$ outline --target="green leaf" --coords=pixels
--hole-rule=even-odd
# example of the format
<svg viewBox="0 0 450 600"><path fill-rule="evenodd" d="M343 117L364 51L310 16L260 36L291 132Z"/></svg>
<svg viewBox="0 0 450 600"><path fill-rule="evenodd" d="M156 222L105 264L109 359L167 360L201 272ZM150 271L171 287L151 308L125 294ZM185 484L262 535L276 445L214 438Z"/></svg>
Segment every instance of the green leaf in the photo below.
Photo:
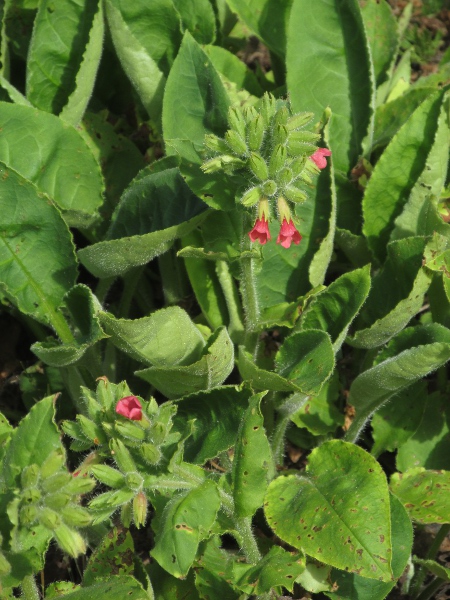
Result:
<svg viewBox="0 0 450 600"><path fill-rule="evenodd" d="M423 524L434 523L450 523L449 493L450 489L450 471L428 471L420 467L407 470L404 474L396 473L392 475L390 484L393 492L403 504L412 520Z"/></svg>
<svg viewBox="0 0 450 600"><path fill-rule="evenodd" d="M89 34L89 36L79 69L76 75L75 82L75 88L68 98L68 102L61 112L60 117L67 122L75 126L79 124L88 105L93 89L102 53L104 33L104 16L103 3L100 1L98 5L98 9L94 16Z"/></svg>
<svg viewBox="0 0 450 600"><path fill-rule="evenodd" d="M63 596L69 600L111 600L111 598L125 598L128 600L148 600L148 595L139 582L134 577L116 576L110 574L107 582L99 582L87 587L80 588L74 592Z"/></svg>
<svg viewBox="0 0 450 600"><path fill-rule="evenodd" d="M227 112L229 101L225 90L216 71L208 57L190 34L186 31L177 57L171 70L168 78L164 96L163 115L163 127L164 137L169 155L175 153L171 144L172 140L189 140L197 152L203 148L205 134L210 133L223 134L227 128ZM190 160L189 156L184 151L182 156ZM183 96L183 102L178 101Z"/></svg>
<svg viewBox="0 0 450 600"><path fill-rule="evenodd" d="M181 35L178 16L174 9L172 0L153 0L150 7L145 0L137 0L132 3L122 0L105 0L105 10L109 27L115 48L125 72L134 86L144 106L154 121L159 122L161 117L162 101L166 79L181 41Z"/></svg>
<svg viewBox="0 0 450 600"><path fill-rule="evenodd" d="M209 537L211 529L215 521L220 505L220 497L216 485L211 481L206 481L195 489L181 495L176 496L168 502L163 512L155 538L155 546L151 553L152 557L167 571L176 577L185 577L194 561L200 541Z"/></svg>
<svg viewBox="0 0 450 600"><path fill-rule="evenodd" d="M376 165L366 188L363 203L363 211L364 221L363 232L367 236L369 245L377 259L382 262L386 254L386 245L393 228L395 219L400 213L414 185L424 168L426 159L431 149L434 140L443 93L438 90L424 101L414 112L394 137L380 158Z"/></svg>
<svg viewBox="0 0 450 600"><path fill-rule="evenodd" d="M328 105L334 115L330 123L330 145L336 170L346 172L355 165L361 153L361 143L367 133L371 136L374 105L373 82L373 70L359 6L357 0L347 0L340 2L322 2L314 6L312 11L309 0L297 0L293 5L289 22L287 48L287 82L292 106L295 111L312 111L319 119Z"/></svg>
<svg viewBox="0 0 450 600"><path fill-rule="evenodd" d="M362 373L354 380L351 386L348 401L356 410L356 416L346 436L347 440L355 440L371 415L390 398L408 386L446 363L450 358L450 343L436 342L421 345L402 351L395 356L391 357Z"/></svg>
<svg viewBox="0 0 450 600"><path fill-rule="evenodd" d="M392 580L391 561L391 531L389 493L385 476L378 462L360 447L338 440L323 443L310 454L306 474L301 476L291 475L275 479L270 485L265 500L265 513L269 524L280 538L318 560L369 579L388 581Z"/></svg>
<svg viewBox="0 0 450 600"><path fill-rule="evenodd" d="M306 309L302 314L300 323L297 327L300 331L312 329L325 331L330 335L335 353L340 348L346 337L349 328L353 320L357 316L369 293L371 283L370 274L370 265L345 274L332 282L328 288L314 297Z"/></svg>
<svg viewBox="0 0 450 600"><path fill-rule="evenodd" d="M208 460L217 457L220 453L229 449L235 444L236 434L244 412L247 407L250 394L248 389L242 389L232 386L216 387L210 391L203 391L188 396L177 402L178 411L174 419L175 427L182 431L190 420L194 420L191 434L186 440L184 446L184 460L196 464L203 464ZM210 427L213 422L215 427Z"/></svg>
<svg viewBox="0 0 450 600"><path fill-rule="evenodd" d="M238 90L246 90L251 94L258 97L262 96L264 91L261 86L253 71L233 53L222 47L214 45L204 46L204 51L210 59L214 67L219 74L226 78L226 80L235 84Z"/></svg>
<svg viewBox="0 0 450 600"><path fill-rule="evenodd" d="M419 558L415 557L413 562L420 565L424 567L434 575L448 583L450 580L450 569L445 567L439 563L433 560L423 560Z"/></svg>
<svg viewBox="0 0 450 600"><path fill-rule="evenodd" d="M292 0L228 0L228 4L233 11L238 14L239 18L267 45L270 50L280 57L284 57L286 50L286 31L292 3Z"/></svg>
<svg viewBox="0 0 450 600"><path fill-rule="evenodd" d="M333 570L330 579L338 588L335 593L325 593L329 598L337 600L383 600L394 586L396 582L379 582L354 574ZM395 579L401 577L410 558L413 539L413 531L411 522L406 511L401 503L395 496L390 494L392 536L392 571Z"/></svg>
<svg viewBox="0 0 450 600"><path fill-rule="evenodd" d="M65 304L72 318L77 329L74 343L62 344L53 339L45 342L38 342L32 345L31 349L42 361L51 366L62 367L76 363L83 357L87 350L99 341L107 337L101 329L97 314L101 308L100 304L89 288L83 284L79 284L71 289L64 297Z"/></svg>
<svg viewBox="0 0 450 600"><path fill-rule="evenodd" d="M219 536L214 536L202 543L199 550L200 558L197 558L195 572L195 585L201 598L205 599L218 597L222 600L237 600L241 593L234 590L231 583L233 579L229 574L229 568L231 556L228 552L220 548L221 544L221 540Z"/></svg>
<svg viewBox="0 0 450 600"><path fill-rule="evenodd" d="M215 15L211 3L207 0L193 0L188 4L183 0L172 0L175 9L178 13L180 17L182 31L188 30L199 44L212 44L215 39Z"/></svg>
<svg viewBox="0 0 450 600"><path fill-rule="evenodd" d="M388 403L381 407L374 415L372 421L373 437L375 442L372 448L372 454L376 457L384 451L388 451L392 452L401 447L414 433L422 420L425 408L424 398L426 398L426 385L424 381L418 381L396 395L394 402Z"/></svg>
<svg viewBox="0 0 450 600"><path fill-rule="evenodd" d="M399 448L396 461L397 469L403 471L419 466L428 469L445 469L450 471L450 408L446 395L436 392L422 398L422 403L424 407L423 417L416 429L406 442Z"/></svg>
<svg viewBox="0 0 450 600"><path fill-rule="evenodd" d="M251 517L262 504L268 484L273 479L275 471L271 448L264 427L264 420L261 412L260 405L265 392L252 396L248 408L240 424L235 447L232 473L233 489L233 496L235 504L235 512L238 517Z"/></svg>
<svg viewBox="0 0 450 600"><path fill-rule="evenodd" d="M301 391L298 386L272 371L268 371L258 367L254 362L251 354L245 350L244 346L239 346L238 366L242 379L249 383L255 390L266 390L286 392L287 391Z"/></svg>
<svg viewBox="0 0 450 600"><path fill-rule="evenodd" d="M59 114L72 95L66 114L72 124L77 124L92 92L97 68L100 60L102 45L102 30L103 20L98 1L84 0L57 0L43 0L39 5L28 55L27 66L27 97L33 105L42 110ZM100 37L96 40L90 39L91 31ZM81 77L84 90L80 90ZM87 63L93 61L93 67Z"/></svg>
<svg viewBox="0 0 450 600"><path fill-rule="evenodd" d="M103 182L98 164L81 136L76 130L53 115L25 106L0 102L0 125L2 132L0 139L0 160L16 171L25 179L34 184L39 191L48 195L61 209L69 226L87 227L93 220L102 201Z"/></svg>
<svg viewBox="0 0 450 600"><path fill-rule="evenodd" d="M77 273L76 263L71 235L58 210L46 196L38 191L34 185L10 168L0 162L0 211L2 215L2 222L0 230L0 262L2 266L0 285L6 297L18 307L20 311L48 324L64 327L62 316L56 312L65 294L74 284ZM63 334L68 330L66 325Z"/></svg>
<svg viewBox="0 0 450 600"><path fill-rule="evenodd" d="M80 260L97 277L108 277L125 273L133 267L142 265L170 248L174 240L185 235L198 225L205 216L205 206L188 188L178 170L174 168L160 172L152 173L137 179L126 189L113 217L106 241L99 242L78 251Z"/></svg>
<svg viewBox="0 0 450 600"><path fill-rule="evenodd" d="M32 464L41 465L52 451L62 449L59 433L54 422L54 407L55 397L47 397L36 404L20 422L13 434L4 459L1 482L8 487L14 487L17 479L25 467Z"/></svg>
<svg viewBox="0 0 450 600"><path fill-rule="evenodd" d="M95 584L96 580L109 579L112 573L115 575L133 575L134 565L134 547L133 540L130 533L127 529L114 527L99 544L90 558L83 575L83 588Z"/></svg>
<svg viewBox="0 0 450 600"><path fill-rule="evenodd" d="M397 49L397 23L391 8L386 0L379 2L375 0L366 0L362 5L362 14L367 35L370 45L377 86L385 79L386 73L395 57Z"/></svg>
<svg viewBox="0 0 450 600"><path fill-rule="evenodd" d="M104 312L99 314L100 321L106 333L111 337L111 341L121 350L142 363L163 366L186 365L199 360L205 345L203 336L184 310L175 306L159 310L146 317L132 320L124 319L117 319L110 314Z"/></svg>
<svg viewBox="0 0 450 600"><path fill-rule="evenodd" d="M323 384L330 376L334 368L334 352L329 335L325 332L317 330L307 330L291 334L284 342L276 356L276 371L280 375L296 385L306 395L318 394Z"/></svg>
<svg viewBox="0 0 450 600"><path fill-rule="evenodd" d="M154 386L169 399L177 398L202 390L208 390L221 385L232 371L234 364L234 349L226 328L219 328L209 339L201 357L198 361L184 366L156 366L135 372L137 375Z"/></svg>
<svg viewBox="0 0 450 600"><path fill-rule="evenodd" d="M364 236L355 234L346 229L338 228L336 230L335 241L338 248L341 249L346 256L355 267L361 267L369 263L372 259L371 254L368 248L366 239Z"/></svg>
<svg viewBox="0 0 450 600"><path fill-rule="evenodd" d="M305 557L301 554L297 554L291 553L278 546L273 546L265 556L261 559L257 565L246 571L244 575L235 584L242 589L248 588L248 593L255 594L263 594L271 591L278 586L282 586L292 593L296 578L305 570Z"/></svg>
<svg viewBox="0 0 450 600"><path fill-rule="evenodd" d="M147 567L151 580L154 591L155 600L166 600L169 598L179 598L185 600L198 600L199 594L195 586L193 572L190 572L186 578L182 579L177 579L160 567L156 561L152 561ZM234 598L231 599L224 597L223 600L234 600Z"/></svg>
<svg viewBox="0 0 450 600"><path fill-rule="evenodd" d="M411 319L422 308L424 295L428 289L431 279L429 272L422 267L425 242L425 237L411 237L392 242L387 246L388 257L384 266L373 279L372 287L365 304L361 311L358 323L360 328L347 341L353 346L359 348L371 348L379 346L386 342L404 328Z"/></svg>

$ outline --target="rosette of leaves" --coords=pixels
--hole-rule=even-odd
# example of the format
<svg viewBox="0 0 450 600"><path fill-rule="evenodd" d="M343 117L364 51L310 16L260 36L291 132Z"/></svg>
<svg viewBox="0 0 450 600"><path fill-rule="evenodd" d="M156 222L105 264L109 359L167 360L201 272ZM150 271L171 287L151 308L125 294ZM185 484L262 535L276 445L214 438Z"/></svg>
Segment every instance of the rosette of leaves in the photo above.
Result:
<svg viewBox="0 0 450 600"><path fill-rule="evenodd" d="M262 99L259 111L253 106L230 108L228 114L228 128L223 139L211 133L205 137L205 145L210 155L201 167L207 174L221 170L229 174L238 171L245 172L246 178L251 184L249 189L245 190L240 200L244 206L251 207L264 197L273 200L282 197L291 202L304 202L307 197L308 187L312 185L312 176L318 173L319 169L312 160L307 160L319 149L315 144L321 138L317 132L307 128L313 119L313 113L307 112L293 114L288 102L277 100L270 94L266 93Z"/></svg>
<svg viewBox="0 0 450 600"><path fill-rule="evenodd" d="M176 411L176 407L168 401L160 407L152 397L147 403L141 398L139 399L142 406L142 418L139 422L130 420L116 413L117 402L131 393L125 381L115 385L105 378L101 378L95 394L86 388L81 387L82 399L85 406L85 414L78 414L75 421L65 421L62 425L63 431L73 439L70 448L75 451L82 452L95 447L96 460L90 462L98 462L103 458L110 458L113 452L111 441L120 441L122 445L130 450L134 460L140 464L155 465L160 461L162 455L161 448L166 445L175 443L180 435L176 433L171 433L173 416Z"/></svg>
<svg viewBox="0 0 450 600"><path fill-rule="evenodd" d="M8 507L8 513L17 527L23 530L29 530L39 525L48 530L54 537L63 550L73 557L86 552L86 544L78 529L86 527L92 523L90 512L79 504L81 496L92 491L96 484L94 479L87 476L76 477L69 473L65 466L65 456L61 450L56 450L51 453L40 467L36 464L29 465L23 469L20 479L20 487L14 490L14 498Z"/></svg>

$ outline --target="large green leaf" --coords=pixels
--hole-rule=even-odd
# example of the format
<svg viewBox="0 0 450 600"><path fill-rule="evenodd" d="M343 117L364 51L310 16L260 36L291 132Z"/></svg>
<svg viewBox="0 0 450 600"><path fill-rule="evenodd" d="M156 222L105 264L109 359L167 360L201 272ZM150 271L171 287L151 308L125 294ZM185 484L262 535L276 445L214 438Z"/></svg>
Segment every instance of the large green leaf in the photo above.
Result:
<svg viewBox="0 0 450 600"><path fill-rule="evenodd" d="M169 249L175 239L187 234L206 216L204 204L193 194L184 181L178 169L173 168L136 178L125 191L113 216L111 226L104 241L89 246L79 251L80 260L97 277L107 277L125 273L133 267L142 265Z"/></svg>
<svg viewBox="0 0 450 600"><path fill-rule="evenodd" d="M185 397L177 403L178 410L174 419L175 427L183 430L189 421L194 420L190 435L186 440L184 446L184 459L195 464L203 464L208 460L217 457L220 453L229 449L235 444L237 431L248 403L250 393L248 389L240 389L234 386L215 387L212 391L202 391ZM215 427L210 427L213 422Z"/></svg>
<svg viewBox="0 0 450 600"><path fill-rule="evenodd" d="M134 565L134 547L133 540L129 531L123 528L121 530L115 527L109 531L90 558L83 575L83 587L95 584L96 580L109 579L113 570L115 575L133 575Z"/></svg>
<svg viewBox="0 0 450 600"><path fill-rule="evenodd" d="M234 351L233 344L225 328L219 328L209 339L200 359L188 365L166 366L155 366L135 372L138 376L152 384L170 399L179 397L202 390L209 390L223 383L233 369L234 363Z"/></svg>
<svg viewBox="0 0 450 600"><path fill-rule="evenodd" d="M74 124L79 121L92 92L97 68L100 60L102 45L102 32L103 18L99 0L60 0L56 3L52 0L43 0L39 5L27 62L27 98L39 109L59 114L68 101L71 94L70 107L67 107L65 117ZM90 40L91 29L96 38ZM88 66L87 61L94 63Z"/></svg>
<svg viewBox="0 0 450 600"><path fill-rule="evenodd" d="M204 51L211 60L213 65L219 74L226 78L226 80L235 84L238 90L244 89L253 95L259 97L263 95L263 90L256 76L252 70L234 54L221 46L214 45L204 46Z"/></svg>
<svg viewBox="0 0 450 600"><path fill-rule="evenodd" d="M419 467L408 470L404 474L394 473L391 478L391 487L393 492L403 504L412 520L423 524L434 523L450 523L450 505L449 501L450 481L450 471L428 471Z"/></svg>
<svg viewBox="0 0 450 600"><path fill-rule="evenodd" d="M27 180L34 184L39 191L45 193L63 210L65 218L70 226L87 226L95 217L98 209L102 202L103 183L100 169L94 157L79 133L72 127L53 115L25 106L0 102L0 125L2 132L0 139L0 160L16 171Z"/></svg>
<svg viewBox="0 0 450 600"><path fill-rule="evenodd" d="M147 600L149 597L146 591L145 592L140 583L134 577L128 576L115 576L110 574L107 582L103 581L96 583L87 587L80 588L76 591L63 596L69 600L111 600L111 598L125 598L128 600Z"/></svg>
<svg viewBox="0 0 450 600"><path fill-rule="evenodd" d="M275 472L271 448L264 427L264 421L260 407L261 401L265 394L264 392L253 396L250 400L248 408L240 424L235 447L232 473L233 489L233 494L235 505L235 512L238 517L251 517L262 504L267 487Z"/></svg>
<svg viewBox="0 0 450 600"><path fill-rule="evenodd" d="M215 16L213 8L209 0L191 0L188 4L183 0L172 0L174 8L178 13L180 17L182 30L189 30L197 42L201 44L213 44L215 37Z"/></svg>
<svg viewBox="0 0 450 600"><path fill-rule="evenodd" d="M397 23L391 8L386 0L376 1L378 0L365 0L362 4L362 14L367 35L370 45L376 81L377 85L381 83L385 78L388 70L396 54L398 41L397 37Z"/></svg>
<svg viewBox="0 0 450 600"><path fill-rule="evenodd" d="M386 245L393 228L395 219L400 213L413 187L424 168L426 159L431 149L436 131L440 108L443 95L441 91L437 91L426 99L414 112L394 137L378 161L366 188L363 203L363 210L364 222L363 230L368 239L369 245L377 259L382 262L386 255Z"/></svg>
<svg viewBox="0 0 450 600"><path fill-rule="evenodd" d="M370 274L370 265L343 275L334 281L326 290L315 296L302 315L298 329L303 330L313 329L322 330L328 333L332 339L334 351L338 350L344 341L351 323L358 313L365 301L369 292L371 283Z"/></svg>
<svg viewBox="0 0 450 600"><path fill-rule="evenodd" d="M386 478L378 462L359 447L339 440L323 443L310 454L306 475L291 475L275 479L270 485L265 500L265 513L269 524L280 538L318 560L370 579L388 581L392 580L391 559L392 545L389 494Z"/></svg>
<svg viewBox="0 0 450 600"><path fill-rule="evenodd" d="M359 6L357 0L328 0L318 3L312 11L309 0L295 0L292 7L288 30L287 53L287 80L291 103L295 111L313 111L317 118L321 118L325 107L330 106L333 116L330 126L330 145L336 170L346 172L356 164L361 152L361 142L368 132L371 139L371 134L374 105L373 82L373 70Z"/></svg>
<svg viewBox="0 0 450 600"><path fill-rule="evenodd" d="M286 50L286 29L293 0L228 0L228 4L231 8L260 39L276 54L280 57L284 57Z"/></svg>
<svg viewBox="0 0 450 600"><path fill-rule="evenodd" d="M211 481L206 481L195 489L181 495L175 496L166 506L161 517L155 539L155 546L151 553L154 559L167 571L176 577L185 577L195 558L200 541L210 536L210 531L215 521L220 504L220 497L216 485Z"/></svg>
<svg viewBox="0 0 450 600"><path fill-rule="evenodd" d="M57 311L65 293L74 285L77 271L73 245L70 233L58 210L46 196L38 191L35 186L10 168L0 162L0 205L2 214L0 232L0 262L1 266L0 285L7 298L16 305L20 311L48 324L64 328L59 333L71 337L64 324L61 316Z"/></svg>

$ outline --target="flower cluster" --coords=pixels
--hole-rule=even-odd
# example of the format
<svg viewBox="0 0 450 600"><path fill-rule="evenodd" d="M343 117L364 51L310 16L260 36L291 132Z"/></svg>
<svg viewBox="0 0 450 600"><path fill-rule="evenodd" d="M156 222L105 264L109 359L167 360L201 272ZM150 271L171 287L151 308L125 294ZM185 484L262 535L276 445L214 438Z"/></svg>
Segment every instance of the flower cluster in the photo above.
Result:
<svg viewBox="0 0 450 600"><path fill-rule="evenodd" d="M271 239L269 224L271 216L271 204L275 206L281 226L276 242L286 248L290 247L291 243L300 244L301 236L294 223L289 203L303 203L307 197L307 188L312 185L312 177L326 166L326 157L332 154L327 148L317 148L316 142L321 138L317 132L304 129L312 122L313 113L304 113L292 114L289 104L266 93L262 99L259 111L252 106L242 109L235 107L230 108L228 115L229 128L223 139L211 134L205 137L205 146L212 155L202 166L204 172L211 173L221 170L228 174L241 171L246 172L251 185L240 198L240 202L247 207L257 206L258 214L253 228L248 234L252 242L258 241L262 245Z"/></svg>

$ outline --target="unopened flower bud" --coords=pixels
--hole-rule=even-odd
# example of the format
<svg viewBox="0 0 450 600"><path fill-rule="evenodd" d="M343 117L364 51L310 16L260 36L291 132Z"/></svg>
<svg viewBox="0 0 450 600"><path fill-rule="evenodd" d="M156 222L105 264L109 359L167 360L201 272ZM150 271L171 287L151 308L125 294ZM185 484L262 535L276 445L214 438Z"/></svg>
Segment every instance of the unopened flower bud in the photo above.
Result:
<svg viewBox="0 0 450 600"><path fill-rule="evenodd" d="M146 496L143 492L139 492L133 500L133 519L136 526L138 528L145 525L147 515L148 503Z"/></svg>
<svg viewBox="0 0 450 600"><path fill-rule="evenodd" d="M31 488L37 486L39 479L40 470L37 464L33 464L24 468L21 475L21 484L23 489Z"/></svg>
<svg viewBox="0 0 450 600"><path fill-rule="evenodd" d="M225 135L225 139L229 147L233 152L239 156L244 156L248 154L248 149L244 139L240 137L240 135L233 130L228 130Z"/></svg>
<svg viewBox="0 0 450 600"><path fill-rule="evenodd" d="M119 488L123 486L125 481L124 475L119 471L107 465L102 464L91 467L91 472L100 482L105 484L112 488Z"/></svg>
<svg viewBox="0 0 450 600"><path fill-rule="evenodd" d="M276 110L276 100L273 95L266 92L263 97L261 107L261 115L264 120L265 127L268 127L271 121L275 114Z"/></svg>
<svg viewBox="0 0 450 600"><path fill-rule="evenodd" d="M306 142L302 142L294 141L289 140L287 146L288 150L288 154L292 156L302 156L304 155L308 156L312 154L318 148L312 144Z"/></svg>
<svg viewBox="0 0 450 600"><path fill-rule="evenodd" d="M294 144L299 142L315 144L320 138L320 135L309 131L294 131L289 134L289 142Z"/></svg>
<svg viewBox="0 0 450 600"><path fill-rule="evenodd" d="M86 550L86 545L81 535L75 530L63 523L53 532L60 547L68 554L74 558L81 554L85 554Z"/></svg>
<svg viewBox="0 0 450 600"><path fill-rule="evenodd" d="M127 504L122 505L120 518L122 523L124 527L129 528L131 524L133 516L132 513L132 507L131 503L127 503Z"/></svg>
<svg viewBox="0 0 450 600"><path fill-rule="evenodd" d="M287 124L289 117L290 116L289 111L286 106L282 106L276 113L274 119L273 125L276 127L280 125L284 126Z"/></svg>
<svg viewBox="0 0 450 600"><path fill-rule="evenodd" d="M89 508L97 510L110 509L115 509L132 500L135 494L136 493L132 491L127 489L118 489L120 490L109 491L102 494L93 499L89 504Z"/></svg>
<svg viewBox="0 0 450 600"><path fill-rule="evenodd" d="M28 489L23 491L21 495L21 499L24 504L31 504L36 503L40 500L42 495L38 488L29 488Z"/></svg>
<svg viewBox="0 0 450 600"><path fill-rule="evenodd" d="M48 478L43 480L41 484L43 490L47 493L51 493L59 491L67 484L72 480L71 476L68 472L60 471L60 472Z"/></svg>
<svg viewBox="0 0 450 600"><path fill-rule="evenodd" d="M248 124L259 114L253 106L246 106L243 110L243 115L245 119L247 124Z"/></svg>
<svg viewBox="0 0 450 600"><path fill-rule="evenodd" d="M299 113L294 115L288 119L286 125L289 131L293 131L302 127L308 124L313 118L314 114L310 112Z"/></svg>
<svg viewBox="0 0 450 600"><path fill-rule="evenodd" d="M306 160L307 162L307 157L305 156L301 156L296 158L290 163L290 168L293 173L294 178L298 177L302 172L305 168Z"/></svg>
<svg viewBox="0 0 450 600"><path fill-rule="evenodd" d="M19 521L22 527L26 527L34 523L37 518L37 509L35 505L27 505L21 507L19 513Z"/></svg>
<svg viewBox="0 0 450 600"><path fill-rule="evenodd" d="M228 114L228 121L230 128L236 132L242 139L245 139L246 133L246 122L241 110L235 107L230 107Z"/></svg>
<svg viewBox="0 0 450 600"><path fill-rule="evenodd" d="M264 120L262 116L258 115L249 123L248 130L248 143L250 150L255 151L259 151L263 141L265 131L264 124Z"/></svg>
<svg viewBox="0 0 450 600"><path fill-rule="evenodd" d="M106 437L103 431L99 426L89 419L83 415L79 414L76 416L78 424L79 424L84 435L96 445L106 443Z"/></svg>
<svg viewBox="0 0 450 600"><path fill-rule="evenodd" d="M91 524L92 518L90 514L87 510L80 506L74 505L70 505L72 506L67 506L61 510L61 515L63 520L67 525L75 527L86 527Z"/></svg>
<svg viewBox="0 0 450 600"><path fill-rule="evenodd" d="M111 453L115 461L119 467L121 471L125 473L135 471L137 470L133 459L132 458L130 453L122 441L118 439L114 439L110 441L110 445Z"/></svg>
<svg viewBox="0 0 450 600"><path fill-rule="evenodd" d="M273 144L277 145L278 144L285 144L288 138L288 131L285 125L277 125L273 130L272 136Z"/></svg>
<svg viewBox="0 0 450 600"><path fill-rule="evenodd" d="M204 144L207 148L215 152L220 153L225 153L229 150L224 140L213 134L207 134L205 137Z"/></svg>
<svg viewBox="0 0 450 600"><path fill-rule="evenodd" d="M277 189L278 189L276 182L272 180L269 180L263 183L261 187L263 192L264 196L272 196L277 193Z"/></svg>
<svg viewBox="0 0 450 600"><path fill-rule="evenodd" d="M286 147L279 143L275 148L272 154L269 164L269 173L270 177L274 177L277 172L283 167L287 159L287 151Z"/></svg>
<svg viewBox="0 0 450 600"><path fill-rule="evenodd" d="M307 198L306 194L297 188L293 186L289 186L284 189L284 193L287 199L291 201L296 203L300 203L304 202Z"/></svg>
<svg viewBox="0 0 450 600"><path fill-rule="evenodd" d="M49 530L53 531L59 527L62 523L61 518L58 513L47 507L45 507L39 512L38 517L40 523Z"/></svg>
<svg viewBox="0 0 450 600"><path fill-rule="evenodd" d="M285 186L289 184L292 180L293 178L293 174L291 169L286 167L279 171L277 177L277 181L281 186Z"/></svg>
<svg viewBox="0 0 450 600"><path fill-rule="evenodd" d="M64 454L62 450L58 449L50 453L43 463L40 468L40 473L42 478L46 479L57 473L61 468L65 466L65 458Z"/></svg>
<svg viewBox="0 0 450 600"><path fill-rule="evenodd" d="M145 432L141 427L130 421L128 422L116 422L115 427L116 431L121 435L135 442L140 442L144 440L145 436Z"/></svg>
<svg viewBox="0 0 450 600"><path fill-rule="evenodd" d="M250 158L249 163L250 168L254 174L259 180L264 181L269 177L267 165L262 156L252 151Z"/></svg>
<svg viewBox="0 0 450 600"><path fill-rule="evenodd" d="M254 187L245 192L241 199L241 203L245 206L252 206L256 204L259 200L261 196L261 191L259 187Z"/></svg>
<svg viewBox="0 0 450 600"><path fill-rule="evenodd" d="M222 160L223 156L219 156L221 157L216 157L203 163L201 166L202 171L208 174L214 173L220 171L222 168Z"/></svg>
<svg viewBox="0 0 450 600"><path fill-rule="evenodd" d="M76 440L82 441L86 440L79 424L73 421L66 420L61 423L61 427L64 433L68 436Z"/></svg>
<svg viewBox="0 0 450 600"><path fill-rule="evenodd" d="M126 487L131 490L135 492L135 493L141 490L143 485L143 479L141 475L137 472L129 472L131 473L127 473L126 478L125 476Z"/></svg>
<svg viewBox="0 0 450 600"><path fill-rule="evenodd" d="M143 458L147 463L153 465L158 464L161 459L161 451L153 444L149 443L145 443L140 447L140 451Z"/></svg>
<svg viewBox="0 0 450 600"><path fill-rule="evenodd" d="M71 499L71 494L60 492L62 493L56 493L45 496L45 502L46 506L54 510L58 511L69 503Z"/></svg>
<svg viewBox="0 0 450 600"><path fill-rule="evenodd" d="M69 483L65 486L63 491L69 493L73 495L80 495L88 493L93 490L96 484L95 480L89 477L85 476L78 477L72 477Z"/></svg>

